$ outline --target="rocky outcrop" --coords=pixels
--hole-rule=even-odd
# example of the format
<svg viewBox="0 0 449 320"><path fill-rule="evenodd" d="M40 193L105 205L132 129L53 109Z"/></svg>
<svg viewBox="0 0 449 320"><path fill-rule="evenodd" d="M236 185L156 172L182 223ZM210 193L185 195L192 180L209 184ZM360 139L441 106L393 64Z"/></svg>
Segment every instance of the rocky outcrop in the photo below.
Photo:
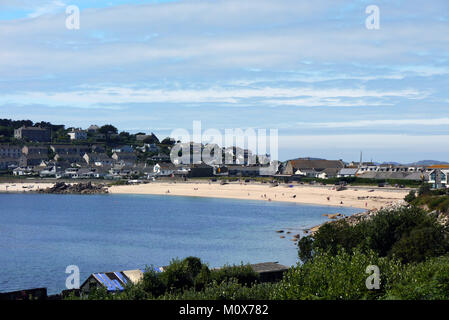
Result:
<svg viewBox="0 0 449 320"><path fill-rule="evenodd" d="M62 194L105 194L109 192L106 186L102 184L94 185L91 182L74 184L67 184L63 182L58 182L52 187L45 189L40 190L39 193Z"/></svg>

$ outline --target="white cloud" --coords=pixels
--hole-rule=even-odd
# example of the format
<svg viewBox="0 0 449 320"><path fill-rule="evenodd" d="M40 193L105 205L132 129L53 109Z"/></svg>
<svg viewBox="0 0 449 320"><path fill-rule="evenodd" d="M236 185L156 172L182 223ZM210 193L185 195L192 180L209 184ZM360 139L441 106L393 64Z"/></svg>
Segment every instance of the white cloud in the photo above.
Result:
<svg viewBox="0 0 449 320"><path fill-rule="evenodd" d="M332 106L381 105L386 104L380 100L376 102L368 102L360 100L346 102L340 99L347 98L371 98L380 99L388 97L399 97L412 99L425 97L425 93L410 89L391 91L379 91L364 89L348 89L344 88L322 89L296 87L298 88L278 88L272 87L227 89L219 87L214 87L203 89L188 89L178 90L156 89L137 89L126 87L92 87L86 86L80 91L52 92L19 92L15 94L6 94L0 97L0 102L6 103L11 102L26 104L31 104L37 101L51 105L62 105L93 106L103 104L138 103L228 103L233 104L243 102L250 99L257 100L248 103L267 105L282 105L315 106L327 105ZM287 99L285 98L306 97L295 99Z"/></svg>
<svg viewBox="0 0 449 320"><path fill-rule="evenodd" d="M449 118L435 118L433 119L396 119L374 120L356 120L352 121L332 122L297 122L297 126L298 125L302 127L323 128L349 128L368 127L391 126L408 126L412 125L435 126L449 125Z"/></svg>

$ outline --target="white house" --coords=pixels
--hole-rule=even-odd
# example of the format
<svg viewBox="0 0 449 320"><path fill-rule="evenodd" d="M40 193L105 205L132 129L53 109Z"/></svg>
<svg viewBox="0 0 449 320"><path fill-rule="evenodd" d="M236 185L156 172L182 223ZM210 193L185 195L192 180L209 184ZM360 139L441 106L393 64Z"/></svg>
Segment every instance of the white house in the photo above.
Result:
<svg viewBox="0 0 449 320"><path fill-rule="evenodd" d="M342 177L355 177L358 171L358 168L343 168L338 172L337 177L341 178Z"/></svg>
<svg viewBox="0 0 449 320"><path fill-rule="evenodd" d="M67 134L69 135L71 140L83 140L87 139L87 131L83 130L78 128L79 129L73 129Z"/></svg>
<svg viewBox="0 0 449 320"><path fill-rule="evenodd" d="M428 183L430 183L433 187L434 188L447 188L449 185L449 168L445 169L434 169L430 171Z"/></svg>
<svg viewBox="0 0 449 320"><path fill-rule="evenodd" d="M112 149L112 153L132 153L134 151L132 146L126 145L124 146L117 147Z"/></svg>

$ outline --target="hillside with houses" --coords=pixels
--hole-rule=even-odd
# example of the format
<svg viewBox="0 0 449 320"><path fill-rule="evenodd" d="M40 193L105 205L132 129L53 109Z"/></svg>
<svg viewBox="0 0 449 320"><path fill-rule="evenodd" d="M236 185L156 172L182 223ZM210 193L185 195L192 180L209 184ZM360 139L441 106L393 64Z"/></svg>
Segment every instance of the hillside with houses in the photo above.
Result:
<svg viewBox="0 0 449 320"><path fill-rule="evenodd" d="M396 163L378 164L370 162L345 162L341 160L330 160L304 157L285 161L271 161L269 155L254 155L251 150L235 147L219 148L223 157L207 164L200 159L207 146L198 143L177 141L168 137L160 141L155 134L142 132L134 134L124 131L119 132L117 128L109 124L99 126L94 124L86 128L67 128L63 125L55 125L48 122L34 123L28 120L17 121L0 119L0 175L6 176L77 179L95 179L118 180L123 179L194 178L209 177L213 178L240 177L250 178L265 177L287 181L322 182L367 182L382 185L390 182L399 187L403 185L429 183L435 188L446 188L448 184L449 165L439 162L435 164L430 160L407 165L403 165ZM188 160L181 163L171 161L170 154L173 146L180 144L191 151Z"/></svg>

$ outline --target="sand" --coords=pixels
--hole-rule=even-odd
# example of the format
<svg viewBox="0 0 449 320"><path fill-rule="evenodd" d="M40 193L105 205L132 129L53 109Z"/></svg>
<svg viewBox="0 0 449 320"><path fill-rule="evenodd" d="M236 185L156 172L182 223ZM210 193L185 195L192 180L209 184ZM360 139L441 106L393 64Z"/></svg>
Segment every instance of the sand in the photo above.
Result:
<svg viewBox="0 0 449 320"><path fill-rule="evenodd" d="M293 187L283 184L276 187L273 187L268 184L246 184L232 183L225 185L221 185L218 183L193 183L191 182L187 183L179 182L175 183L161 182L152 182L147 184L116 186L109 187L109 192L113 194L147 194L173 196L190 196L203 197L226 198L250 200L273 201L348 207L367 209L379 209L386 206L402 202L409 189L392 189L359 187L351 187L346 190L340 191L336 191L334 186L317 186L295 185Z"/></svg>
<svg viewBox="0 0 449 320"><path fill-rule="evenodd" d="M404 197L409 191L408 189L389 189L373 187L350 187L342 191L336 191L334 186L323 186L295 185L291 186L284 184L272 188L269 184L253 183L233 183L222 185L216 182L212 183L206 182L152 182L145 184L117 186L111 186L108 191L113 194L147 194L173 196L185 196L223 198L268 201L277 201L297 203L360 208L365 209L377 209L402 202ZM0 192L33 192L53 186L53 183L32 181L27 183L0 183Z"/></svg>
<svg viewBox="0 0 449 320"><path fill-rule="evenodd" d="M50 187L51 187L55 184L52 183L44 182L29 182L25 183L0 183L0 192L31 192L31 191L35 192L39 190L40 189L44 189Z"/></svg>

